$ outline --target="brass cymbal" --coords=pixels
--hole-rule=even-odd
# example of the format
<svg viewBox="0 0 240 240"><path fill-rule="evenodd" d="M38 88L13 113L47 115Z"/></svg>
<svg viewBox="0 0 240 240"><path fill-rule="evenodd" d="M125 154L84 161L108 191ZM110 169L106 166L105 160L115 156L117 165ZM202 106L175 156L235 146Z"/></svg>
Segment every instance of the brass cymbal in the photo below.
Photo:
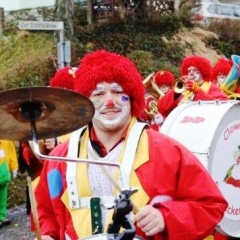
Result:
<svg viewBox="0 0 240 240"><path fill-rule="evenodd" d="M38 139L43 139L55 137L63 135L78 129L79 128L90 122L94 114L94 107L91 101L87 98L74 91L60 88L44 87L28 87L24 88L20 88L12 89L0 92L0 114L1 118L0 129L0 139L3 139L17 141L25 141L33 139L32 126L32 122L35 122L35 128Z"/></svg>

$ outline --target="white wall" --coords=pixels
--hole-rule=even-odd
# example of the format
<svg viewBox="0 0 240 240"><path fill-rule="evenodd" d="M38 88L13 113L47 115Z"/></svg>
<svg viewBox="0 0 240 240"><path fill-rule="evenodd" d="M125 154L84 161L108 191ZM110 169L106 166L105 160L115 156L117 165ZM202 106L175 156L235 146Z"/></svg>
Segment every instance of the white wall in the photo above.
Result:
<svg viewBox="0 0 240 240"><path fill-rule="evenodd" d="M4 8L4 11L10 11L23 9L32 8L42 7L47 6L54 6L56 0L0 0L0 7Z"/></svg>

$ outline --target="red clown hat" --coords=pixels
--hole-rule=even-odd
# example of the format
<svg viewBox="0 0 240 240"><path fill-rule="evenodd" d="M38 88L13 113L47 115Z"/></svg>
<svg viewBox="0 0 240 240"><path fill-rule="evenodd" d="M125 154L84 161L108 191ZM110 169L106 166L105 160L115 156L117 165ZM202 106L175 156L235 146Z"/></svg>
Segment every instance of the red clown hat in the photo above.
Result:
<svg viewBox="0 0 240 240"><path fill-rule="evenodd" d="M50 86L53 87L57 87L64 88L68 89L73 90L74 86L75 73L77 68L71 67L67 66L69 67L64 67L58 70L57 71L54 76L50 79Z"/></svg>
<svg viewBox="0 0 240 240"><path fill-rule="evenodd" d="M181 76L184 76L188 74L188 69L191 65L192 66L198 69L200 72L205 82L206 81L211 81L212 77L212 67L210 62L207 58L200 56L196 55L192 55L185 58L183 60L181 64Z"/></svg>
<svg viewBox="0 0 240 240"><path fill-rule="evenodd" d="M76 77L75 81L74 90L87 97L89 97L92 92L96 87L97 83L106 82L110 83L113 82L118 83L123 89L126 94L130 97L131 103L132 115L138 117L141 113L144 107L144 95L146 91L142 81L142 77L136 67L134 63L129 59L121 55L103 50L99 50L88 54L81 60L79 67L76 72Z"/></svg>
<svg viewBox="0 0 240 240"><path fill-rule="evenodd" d="M166 70L161 70L163 71L157 71L155 74L155 81L158 86L166 85L173 86L174 82L175 79L173 74L170 72Z"/></svg>
<svg viewBox="0 0 240 240"><path fill-rule="evenodd" d="M213 80L216 80L218 75L219 74L228 75L228 74L232 67L233 63L230 59L224 58L220 58L216 63L213 68Z"/></svg>

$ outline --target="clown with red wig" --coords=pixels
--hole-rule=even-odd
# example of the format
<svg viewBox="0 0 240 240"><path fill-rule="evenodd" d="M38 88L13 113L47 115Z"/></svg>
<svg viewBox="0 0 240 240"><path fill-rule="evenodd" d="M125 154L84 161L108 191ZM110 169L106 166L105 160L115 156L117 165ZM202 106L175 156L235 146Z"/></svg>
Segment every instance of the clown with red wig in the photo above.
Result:
<svg viewBox="0 0 240 240"><path fill-rule="evenodd" d="M184 91L178 92L174 89L170 90L165 96L158 101L158 109L161 114L166 118L170 112L180 103L183 101L188 101L211 100L227 100L228 98L220 88L220 87L215 84L211 81L212 79L212 67L208 59L204 57L196 55L192 55L184 58L181 64L181 78L184 83Z"/></svg>
<svg viewBox="0 0 240 240"><path fill-rule="evenodd" d="M77 69L76 67L72 67L68 66L57 70L53 77L50 80L50 85L51 87L55 87L64 88L72 90L74 89L74 84L75 74Z"/></svg>
<svg viewBox="0 0 240 240"><path fill-rule="evenodd" d="M146 87L148 91L144 96L145 100L145 104L144 111L141 118L149 123L150 127L158 131L160 130L160 128L164 121L164 118L157 108L157 104L158 100L162 97L171 89L172 89L174 82L174 76L170 71L166 70L160 70L156 72L155 72L153 76L147 81L149 81L148 85L152 86L152 88L148 87Z"/></svg>
<svg viewBox="0 0 240 240"><path fill-rule="evenodd" d="M168 240L189 240L202 239L210 234L223 216L227 203L209 174L193 154L178 142L148 127L147 123L139 122L138 118L143 110L145 89L141 76L134 63L124 56L103 50L99 50L88 54L81 60L74 83L74 90L87 97L92 101L95 109L94 115L90 123L71 134L70 140L58 145L50 154L54 156L66 156L74 158L89 159L111 163L103 168L101 165L75 162L55 161L46 161L42 172L40 181L35 192L42 240L67 239L76 240L105 232L110 222L118 229L115 225L119 218L112 222L113 208L117 203L115 198L119 196L119 188L124 189L131 187L137 187L137 191L130 198L137 208L125 216L125 221L119 223L123 231L128 225L126 219L130 220L135 226L132 230L145 239ZM114 163L121 164L121 170L117 167L113 167Z"/></svg>
<svg viewBox="0 0 240 240"><path fill-rule="evenodd" d="M221 88L221 84L223 83L231 69L233 65L233 63L230 59L224 58L220 58L215 64L213 67L212 81L216 84L218 84Z"/></svg>

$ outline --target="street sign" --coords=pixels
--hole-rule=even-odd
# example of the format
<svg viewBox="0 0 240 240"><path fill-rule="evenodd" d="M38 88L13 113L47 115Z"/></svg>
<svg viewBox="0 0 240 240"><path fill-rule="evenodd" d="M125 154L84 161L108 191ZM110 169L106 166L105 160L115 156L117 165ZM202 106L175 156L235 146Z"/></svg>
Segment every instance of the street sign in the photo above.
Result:
<svg viewBox="0 0 240 240"><path fill-rule="evenodd" d="M64 41L64 25L62 21L19 21L18 29L37 30L58 30L59 34L59 38L60 42L57 45L57 47L58 67L61 68L65 66L70 64L71 58L71 52L70 41Z"/></svg>
<svg viewBox="0 0 240 240"><path fill-rule="evenodd" d="M62 30L64 29L64 25L62 21L19 21L19 23L18 28L20 29L37 30Z"/></svg>

